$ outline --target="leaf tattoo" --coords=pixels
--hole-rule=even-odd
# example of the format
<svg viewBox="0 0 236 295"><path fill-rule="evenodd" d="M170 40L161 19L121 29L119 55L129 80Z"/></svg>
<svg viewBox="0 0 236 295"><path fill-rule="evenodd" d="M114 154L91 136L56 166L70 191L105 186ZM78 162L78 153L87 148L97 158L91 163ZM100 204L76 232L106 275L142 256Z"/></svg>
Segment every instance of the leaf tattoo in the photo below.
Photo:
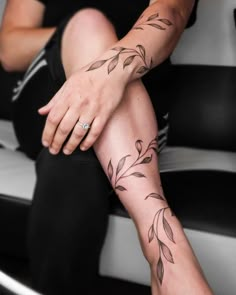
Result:
<svg viewBox="0 0 236 295"><path fill-rule="evenodd" d="M131 155L126 155L125 157L121 158L121 159L118 164L117 167L116 172L116 176L117 176L124 166L126 159L126 158L130 156Z"/></svg>
<svg viewBox="0 0 236 295"><path fill-rule="evenodd" d="M135 143L136 150L137 150L139 154L142 152L142 140L137 140Z"/></svg>
<svg viewBox="0 0 236 295"><path fill-rule="evenodd" d="M154 149L157 150L157 137L155 137L148 145L146 149L143 152L143 141L139 139L135 141L135 147L137 151L138 154L136 160L132 161L134 162L127 167L129 168L124 169L124 167L126 163L126 159L132 155L129 155L129 154L121 158L118 163L114 174L114 169L111 159L109 162L107 168L107 173L109 180L114 182L114 186L116 190L122 191L127 190L124 186L120 186L119 183L122 179L126 178L131 176L139 178L145 178L146 176L142 173L138 171L137 171L130 173L130 169L135 167L136 166L140 165L149 164L152 160L153 155L151 154L147 155L148 153L153 151ZM114 176L114 181L113 179Z"/></svg>
<svg viewBox="0 0 236 295"><path fill-rule="evenodd" d="M173 232L171 227L165 217L163 213L163 227L166 234L170 241L173 241L171 242L175 243L174 238Z"/></svg>
<svg viewBox="0 0 236 295"><path fill-rule="evenodd" d="M138 24L133 27L134 30L144 30L144 26L150 26L159 30L166 30L166 26L172 26L173 24L170 20L163 18L159 18L159 13L155 13L150 16L144 21Z"/></svg>
<svg viewBox="0 0 236 295"><path fill-rule="evenodd" d="M152 225L150 227L148 231L148 240L150 244L155 238L159 247L159 250L160 256L158 260L157 267L157 276L160 283L161 284L162 284L164 276L164 265L162 257L168 262L174 264L174 261L172 253L170 249L160 238L159 234L159 230L162 225L162 229L163 228L167 238L172 242L175 243L173 231L165 216L165 213L167 209L171 209L169 207L165 207L158 210L155 215L153 219ZM153 197L163 201L165 201L165 198L155 193L150 193L145 199L146 201L149 197ZM162 221L160 218L162 214Z"/></svg>
<svg viewBox="0 0 236 295"><path fill-rule="evenodd" d="M108 166L108 170L107 168L109 180L111 181L113 174L113 167L111 161L110 159Z"/></svg>
<svg viewBox="0 0 236 295"><path fill-rule="evenodd" d="M127 188L120 184L123 179L128 177L145 178L146 176L142 173L138 171L132 172L130 170L137 166L149 164L152 160L153 154L157 154L158 137L157 136L150 141L146 148L144 148L142 140L138 139L135 143L135 148L137 152L137 158L132 163L127 166L127 158L131 156L130 154L123 157L119 160L117 165L114 169L111 159L109 162L107 168L107 174L110 181L117 192L127 191ZM173 231L165 215L167 209L171 211L171 216L175 216L172 212L169 207L165 207L160 209L156 212L154 216L153 221L148 231L148 242L150 243L156 240L159 248L159 256L156 268L157 277L161 285L162 285L164 277L164 261L174 264L174 259L171 251L164 241L160 239L159 230L162 228L167 240L175 244L175 240ZM152 192L145 197L145 201L151 198L162 202L166 202L165 197L158 193ZM140 54L145 59L145 50L139 46ZM114 50L120 52L122 48L114 48ZM131 57L127 63L132 62Z"/></svg>
<svg viewBox="0 0 236 295"><path fill-rule="evenodd" d="M165 198L159 194L155 193L153 193L149 194L148 196L146 196L145 200L149 198L153 198L158 199L164 201L165 201Z"/></svg>
<svg viewBox="0 0 236 295"><path fill-rule="evenodd" d="M86 70L89 71L95 70L100 68L106 63L108 63L107 67L107 71L109 75L117 66L119 62L120 55L123 54L132 54L126 58L123 63L123 69L132 64L132 63L136 57L141 58L143 64L137 71L137 73L141 75L149 71L152 67L152 58L149 64L148 63L146 59L146 51L143 45L138 44L136 47L137 49L126 48L122 47L115 47L110 50L117 52L109 58L104 60L101 60L97 61L90 65L90 67Z"/></svg>
<svg viewBox="0 0 236 295"><path fill-rule="evenodd" d="M164 275L164 267L163 262L160 256L157 264L157 273L160 283L162 284L163 279Z"/></svg>

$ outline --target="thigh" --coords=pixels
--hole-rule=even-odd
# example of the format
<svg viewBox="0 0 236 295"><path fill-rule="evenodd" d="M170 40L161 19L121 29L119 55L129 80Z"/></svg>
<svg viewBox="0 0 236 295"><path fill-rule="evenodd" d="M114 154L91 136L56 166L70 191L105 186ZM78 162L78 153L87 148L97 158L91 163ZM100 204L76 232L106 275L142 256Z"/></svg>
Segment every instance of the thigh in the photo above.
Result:
<svg viewBox="0 0 236 295"><path fill-rule="evenodd" d="M12 117L16 135L19 142L20 148L28 156L33 159L35 159L43 147L41 143L41 137L45 122L45 117L38 115L38 109L50 101L50 100L60 88L62 86L66 79L61 59L61 39L65 26L69 20L69 16L59 24L56 31L50 39L44 48L43 48L32 62L21 81L19 81L13 91L12 102Z"/></svg>
<svg viewBox="0 0 236 295"><path fill-rule="evenodd" d="M20 80L13 91L12 102L12 116L15 132L21 149L28 157L35 159L42 148L41 140L41 136L45 121L45 117L39 115L37 110L49 101L55 93L57 89L49 69L45 54L45 50L42 50L34 60L21 81Z"/></svg>

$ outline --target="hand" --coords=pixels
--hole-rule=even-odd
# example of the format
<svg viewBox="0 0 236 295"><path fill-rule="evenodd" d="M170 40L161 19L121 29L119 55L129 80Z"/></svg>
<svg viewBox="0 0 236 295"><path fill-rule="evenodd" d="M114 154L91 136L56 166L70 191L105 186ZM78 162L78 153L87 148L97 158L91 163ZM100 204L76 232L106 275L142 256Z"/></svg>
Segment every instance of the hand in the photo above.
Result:
<svg viewBox="0 0 236 295"><path fill-rule="evenodd" d="M63 153L70 154L80 145L81 150L86 150L92 146L101 133L110 117L121 101L126 84L123 80L117 78L117 76L101 75L101 71L88 71L81 69L70 77L50 101L50 102L39 110L40 115L47 115L46 121L42 136L42 142L44 146L49 147L51 154L57 154L61 149L64 142ZM89 123L90 129L83 129L80 123Z"/></svg>

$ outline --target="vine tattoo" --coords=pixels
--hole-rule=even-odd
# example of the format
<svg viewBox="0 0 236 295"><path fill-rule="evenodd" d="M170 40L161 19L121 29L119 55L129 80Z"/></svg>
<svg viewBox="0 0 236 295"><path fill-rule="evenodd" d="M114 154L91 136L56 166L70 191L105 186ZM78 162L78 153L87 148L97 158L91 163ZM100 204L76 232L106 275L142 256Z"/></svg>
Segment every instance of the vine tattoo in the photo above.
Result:
<svg viewBox="0 0 236 295"><path fill-rule="evenodd" d="M91 65L87 71L89 71L97 69L101 67L106 63L108 63L107 70L109 75L115 68L116 68L119 62L120 55L123 54L131 54L124 60L123 65L123 69L128 66L132 63L135 57L138 57L142 59L143 65L138 68L137 73L142 75L143 74L149 71L152 67L152 59L151 59L149 64L148 64L146 55L146 51L144 47L145 46L138 44L135 49L120 47L115 47L110 50L112 50L118 52L114 54L114 55L107 59L97 61Z"/></svg>
<svg viewBox="0 0 236 295"><path fill-rule="evenodd" d="M144 174L138 171L133 172L129 170L140 165L148 164L152 161L153 155L152 151L157 154L158 153L157 146L157 137L153 138L145 149L143 149L143 140L136 140L135 145L138 154L135 160L125 168L126 159L132 155L128 154L120 159L115 169L113 165L112 160L109 161L107 168L107 172L109 180L113 183L115 190L122 192L123 191L127 191L127 188L123 185L119 183L127 177L147 178ZM156 268L156 271L159 282L162 284L164 276L164 259L168 262L174 264L174 261L172 253L170 249L164 242L160 237L159 231L162 228L168 240L175 244L174 234L172 229L165 215L167 210L171 210L169 207L163 207L156 212L153 219L152 223L148 231L148 242L151 243L155 238L158 245L159 251L159 257ZM146 196L144 200L151 198L166 202L166 199L160 194L153 192ZM171 211L171 216L175 215Z"/></svg>
<svg viewBox="0 0 236 295"><path fill-rule="evenodd" d="M143 64L139 68L136 73L142 75L152 69L153 64L152 57L149 63L147 60L146 51L143 45L137 44L136 49L121 47L115 47L110 50L117 52L109 58L97 61L91 64L87 71L91 71L100 68L107 63L107 71L109 75L117 66L119 62L120 56L124 54L129 54L123 63L123 69L132 64L132 63L136 57L141 58ZM135 30L144 30L144 26L150 26L159 30L166 30L166 27L173 25L168 19L163 18L159 18L159 12L148 17L146 21L144 21L137 25L132 28ZM142 15L140 19L143 17Z"/></svg>
<svg viewBox="0 0 236 295"><path fill-rule="evenodd" d="M168 207L164 207L156 212L155 216L154 216L152 224L148 232L148 239L150 244L152 242L155 237L156 239L159 247L159 251L160 255L157 264L157 275L160 283L161 285L163 280L164 274L164 265L162 257L163 257L169 262L173 264L174 264L174 260L171 251L167 245L160 239L159 234L159 230L161 226L162 226L167 237L171 242L175 243L174 236L172 229L165 216L165 214L166 210L171 209ZM151 196L150 195L145 198L146 200L148 197L154 197L163 200L158 196L153 196L157 194L152 193Z"/></svg>
<svg viewBox="0 0 236 295"><path fill-rule="evenodd" d="M132 176L140 178L146 177L143 173L137 172L129 173L130 169L136 166L150 163L152 160L152 153L151 155L147 155L148 152L152 150L156 153L158 153L157 148L157 137L155 137L149 144L145 150L143 152L142 140L137 140L135 143L135 147L138 153L136 160L126 169L123 172L121 171L124 167L126 160L131 155L127 155L121 158L118 163L115 173L114 174L114 169L111 159L109 162L107 169L108 175L110 182L114 182L114 186L116 190L123 191L128 190L123 186L118 183L123 179ZM114 176L114 180L113 179Z"/></svg>
<svg viewBox="0 0 236 295"><path fill-rule="evenodd" d="M166 26L170 26L174 24L169 20L165 18L159 18L159 13L157 13L150 16L144 21L133 27L134 30L144 30L144 26L150 26L159 30L166 30ZM143 14L140 18L141 19L143 18Z"/></svg>

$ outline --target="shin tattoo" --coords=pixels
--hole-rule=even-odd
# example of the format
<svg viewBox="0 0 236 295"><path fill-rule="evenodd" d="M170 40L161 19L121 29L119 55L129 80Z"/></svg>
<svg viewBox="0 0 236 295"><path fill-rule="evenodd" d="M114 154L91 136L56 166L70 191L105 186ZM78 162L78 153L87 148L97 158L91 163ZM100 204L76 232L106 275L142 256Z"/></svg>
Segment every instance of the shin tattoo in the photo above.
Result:
<svg viewBox="0 0 236 295"><path fill-rule="evenodd" d="M107 167L107 171L108 177L114 188L117 192L128 191L127 187L120 182L126 178L130 177L143 178L147 178L144 174L139 171L134 171L134 168L141 165L145 165L151 163L153 156L153 151L155 155L158 153L157 148L157 137L155 137L148 145L144 150L142 140L138 140L135 142L135 146L137 153L137 157L132 163L127 166L126 163L127 158L131 156L130 153L126 155L119 160L116 167L113 166L112 160L110 160ZM171 242L175 244L174 234L169 222L167 220L166 215L166 211L170 209L172 217L174 215L171 210L168 206L164 206L155 213L151 226L148 231L148 242L150 243L156 240L158 247L159 252L159 256L156 268L156 273L160 284L162 284L164 276L164 260L170 263L174 264L173 256L171 251L164 241L160 236L161 229L165 234L166 238ZM152 192L145 197L144 200L148 200L149 198L153 198L166 204L167 203L165 197L161 194L154 192Z"/></svg>

